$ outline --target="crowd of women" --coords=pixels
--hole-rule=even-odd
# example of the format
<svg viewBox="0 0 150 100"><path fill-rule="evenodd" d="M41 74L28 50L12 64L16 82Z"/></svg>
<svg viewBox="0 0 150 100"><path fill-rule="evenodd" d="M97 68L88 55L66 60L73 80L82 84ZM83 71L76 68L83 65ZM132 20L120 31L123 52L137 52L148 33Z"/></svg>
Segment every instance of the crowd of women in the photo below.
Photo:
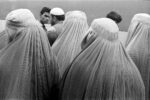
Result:
<svg viewBox="0 0 150 100"><path fill-rule="evenodd" d="M86 14L82 11L70 11L65 14L62 31L52 46L50 45L47 34L42 27L40 23L36 19L31 11L27 9L18 9L10 12L6 17L6 26L4 31L0 35L0 100L150 100L150 64L149 56L150 52L150 14L141 13L134 15L128 29L128 36L124 45L118 38L120 31L116 22L108 18L98 18L93 20L89 27Z"/></svg>

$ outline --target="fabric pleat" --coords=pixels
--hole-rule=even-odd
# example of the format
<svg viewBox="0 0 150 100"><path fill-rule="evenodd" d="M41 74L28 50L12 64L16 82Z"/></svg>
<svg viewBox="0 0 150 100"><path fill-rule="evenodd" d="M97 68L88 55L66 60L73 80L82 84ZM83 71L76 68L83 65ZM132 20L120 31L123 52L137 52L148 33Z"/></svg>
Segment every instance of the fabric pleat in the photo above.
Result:
<svg viewBox="0 0 150 100"><path fill-rule="evenodd" d="M5 47L8 43L8 34L4 31L3 30L0 34L0 50Z"/></svg>
<svg viewBox="0 0 150 100"><path fill-rule="evenodd" d="M8 34L5 33L5 29L6 21L4 20L0 20L0 50L5 47L8 43Z"/></svg>

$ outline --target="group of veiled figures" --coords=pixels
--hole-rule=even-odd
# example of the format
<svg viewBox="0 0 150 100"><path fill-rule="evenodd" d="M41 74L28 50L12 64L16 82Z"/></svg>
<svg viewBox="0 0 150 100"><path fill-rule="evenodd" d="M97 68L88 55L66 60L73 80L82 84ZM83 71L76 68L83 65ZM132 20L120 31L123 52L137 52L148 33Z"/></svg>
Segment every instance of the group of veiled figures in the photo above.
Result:
<svg viewBox="0 0 150 100"><path fill-rule="evenodd" d="M136 14L131 21L128 31L127 41L123 43L119 40L118 35L120 32L117 24L112 20L108 18L100 18L94 19L89 27L87 22L87 18L85 13L81 11L70 11L66 13L66 17L63 23L63 29L61 33L58 37L54 44L50 46L46 33L42 28L39 22L35 18L33 14L30 10L26 9L18 9L10 12L6 17L6 26L4 31L0 35L0 47L2 48L0 52L0 100L70 100L150 100L150 88L149 84L150 80L149 58L150 50L150 15L144 13Z"/></svg>

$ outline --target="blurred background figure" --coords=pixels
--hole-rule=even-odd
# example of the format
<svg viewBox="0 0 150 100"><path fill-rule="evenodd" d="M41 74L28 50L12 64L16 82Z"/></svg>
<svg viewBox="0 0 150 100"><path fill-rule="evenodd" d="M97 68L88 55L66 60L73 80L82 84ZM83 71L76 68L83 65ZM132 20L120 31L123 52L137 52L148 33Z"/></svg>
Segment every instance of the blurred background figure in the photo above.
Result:
<svg viewBox="0 0 150 100"><path fill-rule="evenodd" d="M51 48L44 30L43 29L40 24L35 18L31 11L27 9L16 9L18 10L11 11L6 17L6 27L5 32L8 34L9 38L9 43L0 53L0 99L3 100L51 100L56 100L58 96L57 85L59 80L59 76L58 67L53 54L51 51Z"/></svg>
<svg viewBox="0 0 150 100"><path fill-rule="evenodd" d="M129 54L134 62L138 68L140 72L145 85L145 88L146 100L150 100L150 62L149 58L150 52L150 15L145 13L138 13L140 14L136 14L133 18L130 25L129 29L128 33L129 32L127 40L129 40L126 43L127 48L126 49Z"/></svg>
<svg viewBox="0 0 150 100"><path fill-rule="evenodd" d="M122 19L121 15L114 11L112 11L106 15L106 17L111 19L114 20L118 25L122 20Z"/></svg>
<svg viewBox="0 0 150 100"><path fill-rule="evenodd" d="M114 11L110 11L112 12L108 13L106 17L111 19L115 21L116 23L117 24L121 23L122 19L121 15L118 13ZM118 37L122 44L125 45L126 40L127 36L127 32L120 31L118 34Z"/></svg>
<svg viewBox="0 0 150 100"><path fill-rule="evenodd" d="M63 24L61 23L63 22L65 18L65 14L62 8L53 8L50 12L52 18L51 23L52 26L59 24Z"/></svg>
<svg viewBox="0 0 150 100"><path fill-rule="evenodd" d="M120 41L119 42L117 34L118 36L119 29L117 25L113 20L106 18L99 18L101 19L96 19L92 22L91 26L87 32L88 32L87 36L84 38L85 44L81 46L85 48L84 49L75 59L69 67L64 74L63 78L62 87L62 94L61 96L62 100L145 100L144 95L145 97L145 87L139 72L137 68L129 56L126 52Z"/></svg>
<svg viewBox="0 0 150 100"><path fill-rule="evenodd" d="M47 7L43 7L40 13L40 21L44 30L47 31L48 31L51 26L51 23L50 25L51 21L51 18L50 13L51 9Z"/></svg>
<svg viewBox="0 0 150 100"><path fill-rule="evenodd" d="M87 18L85 13L81 11L71 11L66 13L66 18L63 24L63 29L61 33L55 42L52 47L53 52L55 53L58 59L59 60L57 60L60 67L59 69L61 77L65 71L70 64L73 60L78 54L81 50L81 41L82 41L86 34L87 28L88 30Z"/></svg>
<svg viewBox="0 0 150 100"><path fill-rule="evenodd" d="M65 19L65 13L62 8L56 8L58 7L54 8L50 11L51 19L52 17L51 22L52 27L49 29L47 35L48 33L48 38L51 45L53 45L54 42L60 34L62 32L63 22Z"/></svg>

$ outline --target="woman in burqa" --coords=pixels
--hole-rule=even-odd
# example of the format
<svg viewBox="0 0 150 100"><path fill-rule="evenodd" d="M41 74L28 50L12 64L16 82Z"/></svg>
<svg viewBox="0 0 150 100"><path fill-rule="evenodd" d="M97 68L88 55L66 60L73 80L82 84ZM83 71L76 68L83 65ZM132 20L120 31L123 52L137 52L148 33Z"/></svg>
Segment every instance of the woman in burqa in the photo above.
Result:
<svg viewBox="0 0 150 100"><path fill-rule="evenodd" d="M35 18L31 11L27 9L18 9L13 11L12 11L7 15L6 20L6 28L5 32L9 34L9 43L0 53L0 100L55 100L55 95L52 93L58 92L55 90L57 87L59 76L58 72L58 67L56 63L55 58L52 52L46 35L43 30L41 26Z"/></svg>
<svg viewBox="0 0 150 100"><path fill-rule="evenodd" d="M118 34L117 32L119 31L118 27L115 22L110 19L106 18L101 18L99 19L95 19L92 23L90 28L89 28L87 36L83 39L82 45L83 51L79 54L68 68L64 74L63 78L62 87L62 92L61 96L62 100L144 100L145 90L145 88L142 79L138 70L133 62L126 52L120 41L118 39Z"/></svg>
<svg viewBox="0 0 150 100"><path fill-rule="evenodd" d="M139 19L138 17L139 26L138 24L137 28L133 29L136 34L132 33L130 33L135 35L131 40L127 46L126 51L127 49L127 51L138 68L140 72L145 85L145 88L146 100L149 100L150 98L150 75L149 77L150 73L150 62L149 58L150 52L150 15L146 14L139 14ZM137 23L136 21L134 22L131 23L133 24ZM132 28L131 26L130 29Z"/></svg>
<svg viewBox="0 0 150 100"><path fill-rule="evenodd" d="M141 32L141 25L143 28L142 29L147 26L143 26L143 21L141 20L145 20L146 23L146 19L149 18L149 15L145 13L137 13L139 14L135 14L132 19L130 23L130 25L128 29L128 35L125 43L125 47L127 47L131 41L136 35L137 34Z"/></svg>
<svg viewBox="0 0 150 100"><path fill-rule="evenodd" d="M52 47L53 53L54 51L56 55L58 59L58 60L60 75L62 76L67 67L72 61L81 50L81 45L80 47L81 42L85 36L87 29L88 29L87 18L85 13L81 11L69 11L71 12L67 12L66 17L66 18L63 24L63 28L62 32L59 36L57 40L55 42Z"/></svg>

